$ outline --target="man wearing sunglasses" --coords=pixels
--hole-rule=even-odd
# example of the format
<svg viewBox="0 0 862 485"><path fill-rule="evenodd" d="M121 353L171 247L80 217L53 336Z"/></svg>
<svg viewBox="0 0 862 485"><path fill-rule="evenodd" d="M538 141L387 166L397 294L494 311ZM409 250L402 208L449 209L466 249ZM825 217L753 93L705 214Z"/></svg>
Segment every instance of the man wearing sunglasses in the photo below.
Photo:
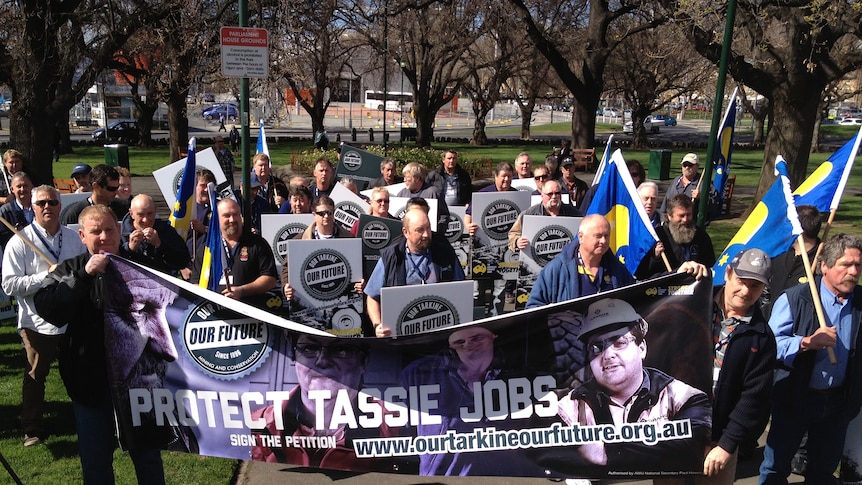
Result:
<svg viewBox="0 0 862 485"><path fill-rule="evenodd" d="M613 425L618 433L624 423L636 423L656 427L657 434L671 421L689 420L690 437L664 440L647 444L640 441L613 443L596 442L580 446L561 466L596 465L615 472L634 470L653 472L668 471L700 471L705 446L708 442L711 418L710 400L705 393L656 369L642 366L647 353L646 335L649 325L626 301L609 298L592 303L584 315L583 331L578 338L585 344L591 377L560 400L558 410L559 417L569 426ZM689 464L690 470L682 470L682 464ZM640 429L643 436L648 430Z"/></svg>
<svg viewBox="0 0 862 485"><path fill-rule="evenodd" d="M46 439L49 433L43 421L45 381L57 352L58 345L66 328L56 326L47 322L35 312L34 294L40 287L48 271L50 263L41 258L31 247L24 243L23 237L32 243L54 263L82 254L86 249L76 232L59 224L60 204L60 194L54 187L43 185L33 190L32 203L35 216L31 224L21 229L20 236L16 235L11 238L5 248L2 267L2 289L11 296L15 296L18 302L18 328L27 361L22 389L22 402L21 417L24 436L24 446L32 446Z"/></svg>
<svg viewBox="0 0 862 485"><path fill-rule="evenodd" d="M357 459L353 444L353 439L389 437L397 435L383 420L379 427L371 428L347 426L341 418L339 426L329 427L334 418L345 411L339 408L347 397L354 412L358 411L357 399L369 361L370 354L368 346L352 339L330 338L303 334L293 337L289 355L295 366L297 385L289 393L286 399L252 412L252 431L258 438L252 449L252 460L295 464L299 465L356 471L400 471L392 458ZM273 441L260 439L262 436L279 437L283 446L270 447L263 444ZM380 406L380 413L389 414L378 400L364 404ZM329 443L329 439L335 439L336 447L322 446L318 443ZM314 391L318 397L310 397L309 391Z"/></svg>
<svg viewBox="0 0 862 485"><path fill-rule="evenodd" d="M528 208L519 215L509 232L508 239L508 246L510 250L515 251L523 250L530 243L527 238L522 237L523 227L523 215L539 215L556 217L560 216L565 217L578 217L582 215L576 207L562 202L562 191L559 183L555 180L549 180L543 184L541 190L542 198L541 202Z"/></svg>
<svg viewBox="0 0 862 485"><path fill-rule="evenodd" d="M91 176L92 193L88 198L72 204L64 208L60 215L60 220L63 225L77 224L80 213L87 207L94 205L106 205L111 209L119 222L128 213L130 206L130 201L116 198L116 193L119 188L119 174L116 168L101 163L92 169Z"/></svg>

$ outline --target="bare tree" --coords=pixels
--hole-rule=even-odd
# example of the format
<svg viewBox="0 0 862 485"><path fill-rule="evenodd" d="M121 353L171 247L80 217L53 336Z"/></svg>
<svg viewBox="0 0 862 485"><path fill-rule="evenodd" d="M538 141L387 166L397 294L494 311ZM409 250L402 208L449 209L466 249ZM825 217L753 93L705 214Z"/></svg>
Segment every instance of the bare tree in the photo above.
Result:
<svg viewBox="0 0 862 485"><path fill-rule="evenodd" d="M508 0L515 9L516 15L523 20L528 35L538 49L548 60L552 68L572 94L575 100L572 110L572 139L575 146L590 147L594 145L595 135L595 114L604 90L606 66L611 52L627 37L643 30L650 29L664 22L665 18L653 9L643 9L643 2L629 1L614 2L578 0L570 2L562 2L555 0L537 0L528 4L526 0ZM615 23L624 20L632 27L625 29L612 29Z"/></svg>
<svg viewBox="0 0 862 485"><path fill-rule="evenodd" d="M0 6L0 19L5 27L0 34L0 82L9 86L13 96L13 103L9 114L10 144L25 155L25 168L36 185L53 182L52 153L59 135L68 135L68 111L81 99L116 52L137 30L161 17L171 3L134 0L119 2L103 0L69 0L61 1L24 0L17 2L3 2Z"/></svg>
<svg viewBox="0 0 862 485"><path fill-rule="evenodd" d="M549 88L549 78L559 81L551 70L546 58L539 53L532 44L524 43L519 51L520 64L514 76L506 82L505 89L509 97L514 100L520 109L521 129L521 140L531 140L531 129L532 115L535 110L538 98L546 93Z"/></svg>
<svg viewBox="0 0 862 485"><path fill-rule="evenodd" d="M339 81L352 74L351 60L354 54L363 44L363 39L350 29L352 24L345 16L348 6L341 0L323 0L316 2L296 2L282 3L281 8L273 9L265 20L274 33L275 57L273 64L274 76L287 82L302 107L311 117L313 133L324 131L324 116L332 100L331 94L339 88Z"/></svg>
<svg viewBox="0 0 862 485"><path fill-rule="evenodd" d="M775 157L780 154L787 160L791 179L798 184L806 175L813 134L823 93L829 84L862 66L862 50L858 47L862 36L862 11L855 2L823 2L816 0L802 0L790 3L780 0L738 1L733 43L728 65L730 74L738 81L764 95L770 102L772 124L767 135L762 171L754 203L772 186ZM726 12L726 2L679 2L675 0L661 0L666 7L673 10L677 19L687 23L690 38L699 52L713 62L718 62L721 54L721 34Z"/></svg>
<svg viewBox="0 0 862 485"><path fill-rule="evenodd" d="M645 118L652 113L661 109L673 99L698 91L714 78L715 70L693 50L683 36L670 24L659 29L645 30L627 37L611 54L605 79L607 92L621 94L630 108L633 131L633 147L647 147L647 141L644 123ZM621 22L615 27L626 29L630 27L626 22Z"/></svg>
<svg viewBox="0 0 862 485"><path fill-rule="evenodd" d="M769 100L765 98L758 101L756 92L754 101L750 100L747 94L747 90L744 85L738 84L739 89L738 94L738 98L744 111L752 115L754 126L754 130L753 143L758 146L764 142L766 120L771 113Z"/></svg>

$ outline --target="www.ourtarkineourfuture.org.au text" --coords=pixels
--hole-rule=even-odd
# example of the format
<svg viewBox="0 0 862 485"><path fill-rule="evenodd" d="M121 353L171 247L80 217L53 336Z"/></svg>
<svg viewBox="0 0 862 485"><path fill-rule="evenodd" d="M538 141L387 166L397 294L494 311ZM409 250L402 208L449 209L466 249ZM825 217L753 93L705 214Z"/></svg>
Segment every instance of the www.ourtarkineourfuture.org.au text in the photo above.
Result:
<svg viewBox="0 0 862 485"><path fill-rule="evenodd" d="M477 429L467 433L461 433L450 431L442 435L435 435L411 437L360 439L354 440L354 449L358 458L428 454L457 453L583 445L597 443L624 443L637 442L653 445L662 441L691 438L692 434L690 419L672 421L625 423L621 425L575 425L569 426L559 423L555 423L549 427L514 430L498 430L492 427Z"/></svg>

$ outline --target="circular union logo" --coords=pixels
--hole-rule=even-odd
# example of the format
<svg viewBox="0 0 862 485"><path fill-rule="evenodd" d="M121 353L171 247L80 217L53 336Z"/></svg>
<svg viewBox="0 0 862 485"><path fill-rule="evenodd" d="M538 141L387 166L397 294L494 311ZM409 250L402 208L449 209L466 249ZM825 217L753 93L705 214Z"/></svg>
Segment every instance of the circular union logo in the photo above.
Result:
<svg viewBox="0 0 862 485"><path fill-rule="evenodd" d="M362 165L362 157L358 152L354 151L347 151L343 157L342 162L345 168L351 171L357 171Z"/></svg>
<svg viewBox="0 0 862 485"><path fill-rule="evenodd" d="M534 258L539 265L543 267L551 261L562 249L567 244L573 240L573 234L569 229L558 225L548 225L536 234L531 242L531 246Z"/></svg>
<svg viewBox="0 0 862 485"><path fill-rule="evenodd" d="M508 200L503 199L495 201L487 206L484 211L481 219L483 228L488 236L493 239L500 240L506 240L508 237L508 233L520 213L520 209L515 204Z"/></svg>
<svg viewBox="0 0 862 485"><path fill-rule="evenodd" d="M361 337L362 331L362 325L361 318L358 312L351 307L338 309L333 315L331 319L332 328L330 332L337 336L348 337Z"/></svg>
<svg viewBox="0 0 862 485"><path fill-rule="evenodd" d="M461 238L464 233L464 224L462 218L455 214L451 213L448 215L446 229L444 235L447 240L451 243L455 243Z"/></svg>
<svg viewBox="0 0 862 485"><path fill-rule="evenodd" d="M362 228L362 238L369 248L379 250L386 246L389 242L391 238L391 234L388 226L382 222L372 220Z"/></svg>
<svg viewBox="0 0 862 485"><path fill-rule="evenodd" d="M334 216L335 220L345 228L349 230L353 227L353 225L359 218L361 214L365 214L367 212L356 203L352 201L342 201L336 205Z"/></svg>
<svg viewBox="0 0 862 485"><path fill-rule="evenodd" d="M302 285L306 292L313 298L324 301L343 295L350 285L351 279L350 267L344 256L339 252L329 249L322 249L314 252L306 258L302 265Z"/></svg>
<svg viewBox="0 0 862 485"><path fill-rule="evenodd" d="M438 296L428 296L414 300L403 309L398 318L397 325L399 336L419 334L446 327L457 325L460 321L459 315L454 305L446 299Z"/></svg>
<svg viewBox="0 0 862 485"><path fill-rule="evenodd" d="M232 380L248 375L258 368L266 359L270 351L269 341L271 336L268 326L265 322L241 315L211 302L204 302L194 307L183 323L182 333L186 350L195 364L206 374L221 380Z"/></svg>
<svg viewBox="0 0 862 485"><path fill-rule="evenodd" d="M275 253L279 264L283 263L287 257L287 241L302 233L307 227L307 225L297 222L293 222L281 227L276 233L272 245L276 249Z"/></svg>

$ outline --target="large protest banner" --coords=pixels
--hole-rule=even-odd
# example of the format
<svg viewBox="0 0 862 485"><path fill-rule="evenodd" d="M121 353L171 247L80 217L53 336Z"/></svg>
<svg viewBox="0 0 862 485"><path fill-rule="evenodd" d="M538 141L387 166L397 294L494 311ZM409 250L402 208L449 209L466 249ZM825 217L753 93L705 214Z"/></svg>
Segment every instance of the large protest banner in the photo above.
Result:
<svg viewBox="0 0 862 485"><path fill-rule="evenodd" d="M638 478L693 474L702 470L703 451L709 442L710 403L704 392L711 388L712 349L709 328L711 280L692 283L690 276L674 274L595 296L486 319L433 332L390 339L340 339L114 257L104 279L113 290L105 299L107 334L118 341L109 342L111 369L132 369L112 373L114 394L123 441L128 447L168 445L203 455L259 460L338 469L432 475L489 475L543 477ZM589 304L610 298L628 301L648 325L643 342L622 334L609 340L590 341L590 349L605 348L589 360L587 347L578 339ZM631 407L655 418L617 422L593 395L604 383L596 373L616 373L623 358L637 379L647 378ZM463 370L479 361L486 362L475 376ZM146 313L128 311L139 304L154 310ZM570 423L576 409L589 410ZM157 339L158 345L131 345Z"/></svg>

